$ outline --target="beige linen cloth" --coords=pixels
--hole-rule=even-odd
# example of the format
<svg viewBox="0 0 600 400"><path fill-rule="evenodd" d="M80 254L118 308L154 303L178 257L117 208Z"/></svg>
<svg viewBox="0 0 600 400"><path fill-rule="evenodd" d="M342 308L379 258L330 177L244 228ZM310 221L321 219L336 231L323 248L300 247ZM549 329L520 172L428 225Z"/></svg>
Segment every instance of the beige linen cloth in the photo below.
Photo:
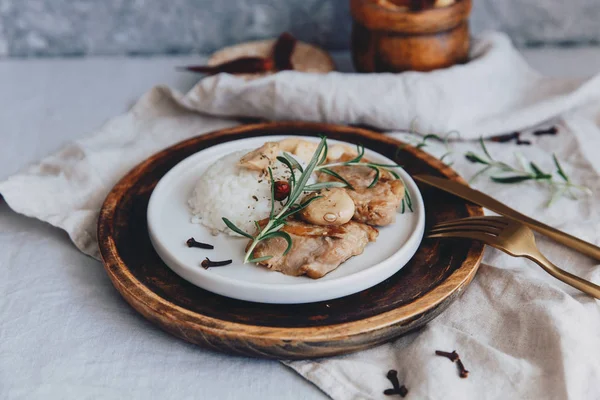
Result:
<svg viewBox="0 0 600 400"><path fill-rule="evenodd" d="M99 208L108 191L130 168L157 151L189 137L236 124L228 116L252 116L277 120L294 119L341 123L365 124L388 130L390 134L414 142L417 135L406 133L415 122L420 133L459 131L464 140L521 129L534 145L490 144L492 154L514 165L516 150L548 171L554 170L551 155L555 153L573 180L592 189L592 194L576 201L564 197L547 209L548 188L541 184L498 185L482 175L473 186L535 218L600 245L600 127L600 75L586 81L548 79L529 68L504 35L493 33L482 36L473 47L471 63L431 73L310 75L289 71L248 83L227 74L204 79L185 96L161 86L151 90L127 113L111 120L93 135L75 142L59 152L0 183L0 192L13 210L66 230L75 245L88 255L98 258L95 228ZM421 330L390 343L355 354L313 361L285 362L334 399L384 399L383 390L391 386L384 376L389 369L397 369L401 380L409 389L408 399L600 399L600 302L556 281L531 262L488 250L479 272L467 291L444 313ZM600 268L598 263L539 236L540 249L556 264L587 279L600 283ZM480 151L475 140L453 143L454 169L467 178L478 170L462 156L467 150ZM468 379L459 379L455 364L434 355L436 349L459 352L470 374ZM533 136L530 129L551 120L560 127L557 136ZM439 156L445 151L437 144L425 149Z"/></svg>

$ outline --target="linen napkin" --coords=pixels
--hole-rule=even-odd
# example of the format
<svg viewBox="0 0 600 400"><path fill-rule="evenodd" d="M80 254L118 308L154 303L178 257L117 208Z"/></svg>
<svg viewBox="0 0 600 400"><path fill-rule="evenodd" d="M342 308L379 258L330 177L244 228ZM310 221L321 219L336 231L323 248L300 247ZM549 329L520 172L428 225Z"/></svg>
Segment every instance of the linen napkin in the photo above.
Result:
<svg viewBox="0 0 600 400"><path fill-rule="evenodd" d="M600 75L586 81L545 79L526 64L504 35L489 33L475 42L470 63L431 73L312 75L289 71L249 82L224 74L202 80L185 96L162 86L150 90L128 113L113 119L92 136L79 140L0 184L0 192L13 210L64 229L80 250L97 258L96 221L101 203L114 184L133 166L164 147L204 132L235 125L235 121L223 117L240 116L364 124L392 131L408 131L416 119L421 133L459 131L464 139L525 129L559 117L559 134L552 137L533 137L534 145L517 149L546 170L552 168L551 154L555 152L574 181L589 186L594 194L576 201L561 198L552 208L544 208L548 189L536 184L501 186L481 177L475 186L525 213L595 243L600 243L599 163L594 153L600 142ZM443 314L420 331L382 346L345 357L286 363L335 399L378 399L389 385L384 376L388 369L397 369L401 380L409 389L409 398L575 398L600 398L600 359L600 303L556 281L531 263L491 251L467 292ZM592 261L541 238L541 248L552 261L585 278L599 282L600 270ZM459 379L454 365L433 355L435 349L458 350L471 373L468 379ZM477 166L464 161L463 152L477 149L473 142L453 143L455 168L466 177L474 173ZM492 144L489 151L512 162L513 144ZM414 134L389 133L414 141ZM433 154L446 150L431 147Z"/></svg>

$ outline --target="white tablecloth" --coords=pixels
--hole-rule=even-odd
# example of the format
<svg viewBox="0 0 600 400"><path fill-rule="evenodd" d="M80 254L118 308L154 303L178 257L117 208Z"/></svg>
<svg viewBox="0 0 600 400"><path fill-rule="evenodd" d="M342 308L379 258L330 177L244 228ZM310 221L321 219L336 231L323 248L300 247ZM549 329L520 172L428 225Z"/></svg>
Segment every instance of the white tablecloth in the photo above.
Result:
<svg viewBox="0 0 600 400"><path fill-rule="evenodd" d="M168 398L318 398L324 395L274 362L246 359L221 355L188 345L161 332L139 317L119 298L98 263L75 250L64 233L47 225L12 213L4 204L0 204L0 398ZM25 61L8 61L0 64L1 100L2 143L11 143L0 148L0 179L26 164L60 147L63 143L97 127L103 120L119 113L148 88L161 81L184 90L192 81L174 73L170 67L190 61L168 59L156 60L113 60ZM547 57L538 68L555 68L558 64L590 67L579 73L600 71L600 64L594 65L580 58L576 65L565 61L564 54L573 53L573 49L550 56L548 52L536 52L534 57ZM155 362L154 373L141 375L135 371L146 370L149 353ZM80 90L83 84L96 95L89 98L81 97ZM569 74L569 69L551 72ZM578 258L582 265L589 261ZM405 340L414 340L415 334Z"/></svg>

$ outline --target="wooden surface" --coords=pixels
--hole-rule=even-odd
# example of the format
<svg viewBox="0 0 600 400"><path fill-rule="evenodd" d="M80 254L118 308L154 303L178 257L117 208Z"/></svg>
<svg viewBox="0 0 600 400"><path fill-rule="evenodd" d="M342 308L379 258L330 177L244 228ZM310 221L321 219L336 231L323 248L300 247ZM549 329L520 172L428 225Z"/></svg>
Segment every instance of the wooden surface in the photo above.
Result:
<svg viewBox="0 0 600 400"><path fill-rule="evenodd" d="M469 37L468 19L471 8L471 0L459 0L450 6L413 12L398 10L383 6L375 0L350 0L352 17L354 21L352 36L352 50L354 65L358 72L398 72L410 70L428 71L468 61Z"/></svg>
<svg viewBox="0 0 600 400"><path fill-rule="evenodd" d="M253 303L231 299L208 292L185 281L169 269L156 254L150 242L146 226L146 210L150 194L160 178L181 160L205 148L228 141L260 135L326 135L331 138L361 144L398 162L411 174L430 174L462 181L451 168L422 152L383 135L363 129L314 123L274 123L241 126L196 137L176 145L153 156L129 172L114 188L108 196L101 211L98 226L98 235L103 262L111 281L127 301L145 317L167 331L190 342L227 352L263 357L290 359L327 356L355 351L377 345L421 326L439 314L461 293L474 277L483 253L482 244L463 240L441 242L425 240L411 261L395 275L375 287L341 299L317 303L297 305L276 305ZM441 221L483 214L482 209L429 187L421 187L426 209L426 227Z"/></svg>

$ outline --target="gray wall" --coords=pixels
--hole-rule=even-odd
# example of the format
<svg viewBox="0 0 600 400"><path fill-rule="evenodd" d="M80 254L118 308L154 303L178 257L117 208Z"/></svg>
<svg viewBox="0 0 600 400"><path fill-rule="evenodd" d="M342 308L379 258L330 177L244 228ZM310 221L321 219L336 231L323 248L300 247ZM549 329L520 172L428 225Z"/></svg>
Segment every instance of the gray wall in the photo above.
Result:
<svg viewBox="0 0 600 400"><path fill-rule="evenodd" d="M273 36L287 29L303 40L320 44L330 49L347 49L351 22L348 10L348 0L0 0L0 56L68 56L94 54L142 54L208 52L228 44L245 40ZM600 0L473 0L472 30L476 33L488 29L505 30L519 45L534 44L597 43L600 39Z"/></svg>

